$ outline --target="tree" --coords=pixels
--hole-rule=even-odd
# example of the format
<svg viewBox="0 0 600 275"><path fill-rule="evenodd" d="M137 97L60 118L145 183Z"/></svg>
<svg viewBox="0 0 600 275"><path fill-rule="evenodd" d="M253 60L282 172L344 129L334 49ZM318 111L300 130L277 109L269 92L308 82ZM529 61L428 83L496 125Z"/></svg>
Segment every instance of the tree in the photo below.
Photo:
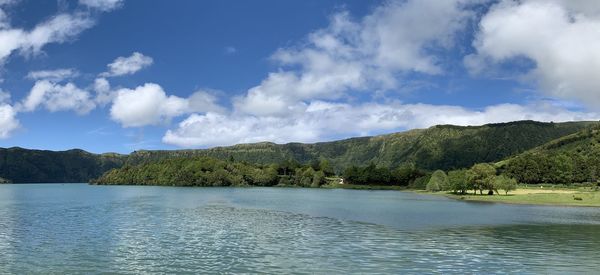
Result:
<svg viewBox="0 0 600 275"><path fill-rule="evenodd" d="M349 183L356 184L363 184L364 177L363 177L361 169L355 166L351 166L347 168L346 168L343 174L343 178Z"/></svg>
<svg viewBox="0 0 600 275"><path fill-rule="evenodd" d="M517 181L513 178L503 175L501 175L494 178L494 186L495 190L500 189L505 191L505 195L508 195L508 192L511 191L516 190L517 185Z"/></svg>
<svg viewBox="0 0 600 275"><path fill-rule="evenodd" d="M424 190L422 189L426 189L426 186L429 181L430 177L431 179L431 174L426 174L417 178L411 183L409 185L410 188L419 189Z"/></svg>
<svg viewBox="0 0 600 275"><path fill-rule="evenodd" d="M319 163L319 170L324 171L322 172L326 175L324 176L331 176L335 174L334 171L334 170L329 160L325 159L322 159Z"/></svg>
<svg viewBox="0 0 600 275"><path fill-rule="evenodd" d="M402 186L407 186L414 182L416 179L425 175L424 171L417 169L414 163L405 163L395 169L391 172L392 179L395 184Z"/></svg>
<svg viewBox="0 0 600 275"><path fill-rule="evenodd" d="M469 186L467 176L467 171L465 170L456 170L454 171L450 171L448 174L448 178L450 186L450 191L451 189L454 193L461 194L465 194L469 188Z"/></svg>
<svg viewBox="0 0 600 275"><path fill-rule="evenodd" d="M426 188L426 190L432 192L437 192L441 190L441 188L438 182L436 181L431 181L431 180L427 183Z"/></svg>
<svg viewBox="0 0 600 275"><path fill-rule="evenodd" d="M371 184L376 185L389 185L393 183L393 179L392 174L389 168L383 167L379 167L372 163L365 167L360 167L352 166L347 168L344 172L343 177L348 183L360 185L367 185Z"/></svg>
<svg viewBox="0 0 600 275"><path fill-rule="evenodd" d="M441 170L436 170L432 175L426 187L427 190L430 191L435 192L445 190L449 190L446 188L449 188L449 183L448 178L445 172Z"/></svg>
<svg viewBox="0 0 600 275"><path fill-rule="evenodd" d="M312 181L311 187L320 187L325 181L325 173L322 171L318 171L314 173Z"/></svg>
<svg viewBox="0 0 600 275"><path fill-rule="evenodd" d="M279 173L283 175L289 175L295 171L300 165L295 159L290 158L282 162L279 166Z"/></svg>
<svg viewBox="0 0 600 275"><path fill-rule="evenodd" d="M488 194L493 194L493 179L496 174L496 169L492 165L485 163L480 164L475 164L468 172L468 180L472 185L473 188L480 191L480 194L482 194L482 190L486 189L490 191Z"/></svg>

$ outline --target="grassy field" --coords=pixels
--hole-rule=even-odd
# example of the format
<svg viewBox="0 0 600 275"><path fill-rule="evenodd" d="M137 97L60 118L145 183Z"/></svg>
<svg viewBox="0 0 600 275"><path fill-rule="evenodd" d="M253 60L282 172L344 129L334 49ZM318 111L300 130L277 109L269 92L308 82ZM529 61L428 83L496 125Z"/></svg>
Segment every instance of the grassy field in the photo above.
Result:
<svg viewBox="0 0 600 275"><path fill-rule="evenodd" d="M490 196L486 195L475 195L472 193L465 195L457 195L441 192L432 194L442 194L451 198L468 201L493 202L504 203L523 204L546 205L580 206L600 207L600 191L592 191L588 188L578 188L570 189L562 187L560 188L531 188L521 187L516 190L511 192L507 195L502 194Z"/></svg>
<svg viewBox="0 0 600 275"><path fill-rule="evenodd" d="M453 199L471 201L498 203L526 204L539 205L577 206L600 207L600 192L596 187L584 186L553 185L549 184L543 185L519 185L518 189L510 192L506 196L502 190L500 195L496 194L492 196L486 195L475 194L470 190L468 194L462 195L457 195L446 192L429 192L421 190L412 190L402 186L366 185L338 184L338 178L327 178L328 183L321 188L336 188L362 190L387 190L410 191L425 194L443 195Z"/></svg>

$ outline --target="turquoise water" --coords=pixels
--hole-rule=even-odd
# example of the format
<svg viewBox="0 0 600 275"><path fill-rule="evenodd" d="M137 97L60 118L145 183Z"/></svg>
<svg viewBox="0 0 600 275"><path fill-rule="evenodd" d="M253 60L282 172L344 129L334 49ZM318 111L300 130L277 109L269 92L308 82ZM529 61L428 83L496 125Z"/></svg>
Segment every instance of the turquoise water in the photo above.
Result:
<svg viewBox="0 0 600 275"><path fill-rule="evenodd" d="M505 273L534 274L597 273L600 268L600 208L590 208L524 206L462 202L440 197L393 191L370 191L270 188L196 188L117 186L90 186L82 184L0 185L0 273L28 274L33 273L203 273L375 273Z"/></svg>

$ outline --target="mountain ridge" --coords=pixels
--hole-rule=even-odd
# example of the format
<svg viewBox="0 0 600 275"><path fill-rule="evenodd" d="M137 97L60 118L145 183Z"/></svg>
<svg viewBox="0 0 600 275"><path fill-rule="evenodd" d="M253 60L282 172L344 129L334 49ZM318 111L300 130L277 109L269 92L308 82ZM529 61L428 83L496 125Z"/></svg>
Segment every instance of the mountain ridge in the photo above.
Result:
<svg viewBox="0 0 600 275"><path fill-rule="evenodd" d="M423 129L415 129L376 136L356 137L333 141L310 143L290 143L280 144L269 142L250 143L201 149L161 150L140 150L127 154L110 153L94 154L81 149L72 149L63 151L33 150L18 147L0 148L0 177L16 182L86 182L101 175L110 169L173 158L212 157L218 159L232 159L258 164L279 163L290 160L307 163L325 159L331 162L335 170L339 172L351 165L366 165L372 163L378 166L393 167L409 163L426 170L464 168L479 162L496 162L526 151L556 139L599 124L595 121L582 121L557 123L526 120L477 126L438 125Z"/></svg>

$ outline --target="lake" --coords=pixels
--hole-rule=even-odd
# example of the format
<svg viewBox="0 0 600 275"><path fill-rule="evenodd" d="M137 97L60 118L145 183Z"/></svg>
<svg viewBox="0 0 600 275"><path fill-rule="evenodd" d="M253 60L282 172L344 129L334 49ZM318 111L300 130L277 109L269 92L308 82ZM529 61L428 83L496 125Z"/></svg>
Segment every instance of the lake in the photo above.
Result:
<svg viewBox="0 0 600 275"><path fill-rule="evenodd" d="M374 191L278 188L198 188L131 186L91 186L83 184L27 184L23 185L0 185L0 272L17 274L44 273L215 273L378 273L505 273L534 274L596 273L600 268L600 208L552 207L477 203L457 201L442 197L395 191Z"/></svg>

